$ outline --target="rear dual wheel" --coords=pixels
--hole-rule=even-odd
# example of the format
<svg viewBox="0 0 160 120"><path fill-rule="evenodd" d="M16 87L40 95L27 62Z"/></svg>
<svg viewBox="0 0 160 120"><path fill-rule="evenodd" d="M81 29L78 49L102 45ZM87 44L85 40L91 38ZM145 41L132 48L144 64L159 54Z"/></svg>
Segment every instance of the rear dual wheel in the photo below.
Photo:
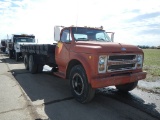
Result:
<svg viewBox="0 0 160 120"><path fill-rule="evenodd" d="M42 73L43 69L44 64L43 66L43 64L38 64L37 67L37 71L38 73Z"/></svg>
<svg viewBox="0 0 160 120"><path fill-rule="evenodd" d="M25 55L24 58L24 63L26 70L28 70L33 74L38 73L36 72L41 73L43 69L43 64L37 64L34 59L34 55L29 55L29 58L28 55Z"/></svg>
<svg viewBox="0 0 160 120"><path fill-rule="evenodd" d="M24 58L24 63L26 70L29 70L29 62L28 55L25 55Z"/></svg>
<svg viewBox="0 0 160 120"><path fill-rule="evenodd" d="M34 57L35 56L31 55L29 57L29 63L28 61L29 65L29 71L33 74L37 73L37 64L35 62Z"/></svg>

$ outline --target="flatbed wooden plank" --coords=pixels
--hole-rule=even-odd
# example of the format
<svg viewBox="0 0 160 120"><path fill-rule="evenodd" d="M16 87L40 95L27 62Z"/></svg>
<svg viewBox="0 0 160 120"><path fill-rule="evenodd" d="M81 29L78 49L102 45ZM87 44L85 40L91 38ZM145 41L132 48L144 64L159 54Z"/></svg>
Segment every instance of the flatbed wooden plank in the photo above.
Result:
<svg viewBox="0 0 160 120"><path fill-rule="evenodd" d="M25 45L21 45L21 51L24 52L29 53L33 53L42 55L46 55L50 53L53 53L54 55L55 51L56 44L50 45L52 44L23 44Z"/></svg>

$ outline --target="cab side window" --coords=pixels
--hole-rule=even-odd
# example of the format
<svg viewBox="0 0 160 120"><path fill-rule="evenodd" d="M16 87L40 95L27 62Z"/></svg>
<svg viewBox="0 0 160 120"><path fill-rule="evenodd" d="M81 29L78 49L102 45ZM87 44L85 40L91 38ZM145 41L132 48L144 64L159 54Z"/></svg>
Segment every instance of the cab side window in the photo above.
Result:
<svg viewBox="0 0 160 120"><path fill-rule="evenodd" d="M64 42L70 42L72 40L71 37L70 33L68 29L64 30L63 31L61 37L61 41Z"/></svg>

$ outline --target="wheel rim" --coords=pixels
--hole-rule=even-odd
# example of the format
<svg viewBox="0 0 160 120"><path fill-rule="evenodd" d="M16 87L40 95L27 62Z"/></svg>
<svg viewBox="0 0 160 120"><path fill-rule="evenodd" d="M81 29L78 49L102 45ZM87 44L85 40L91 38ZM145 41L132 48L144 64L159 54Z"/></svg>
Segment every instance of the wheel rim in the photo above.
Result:
<svg viewBox="0 0 160 120"><path fill-rule="evenodd" d="M72 79L72 86L74 91L77 95L81 95L83 93L84 87L83 80L81 76L77 73L75 74L74 75Z"/></svg>

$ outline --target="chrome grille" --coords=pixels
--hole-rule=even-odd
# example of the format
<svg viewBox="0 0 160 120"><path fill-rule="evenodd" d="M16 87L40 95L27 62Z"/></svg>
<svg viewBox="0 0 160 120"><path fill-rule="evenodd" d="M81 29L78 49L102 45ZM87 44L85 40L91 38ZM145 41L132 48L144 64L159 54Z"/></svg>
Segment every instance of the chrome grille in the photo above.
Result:
<svg viewBox="0 0 160 120"><path fill-rule="evenodd" d="M108 56L107 71L109 72L122 71L135 69L137 61L136 59L136 55L132 54L133 55L128 54L130 55L112 55Z"/></svg>
<svg viewBox="0 0 160 120"><path fill-rule="evenodd" d="M135 59L136 55L115 55L113 56L109 56L109 60L117 60L115 61L120 60L131 60Z"/></svg>

